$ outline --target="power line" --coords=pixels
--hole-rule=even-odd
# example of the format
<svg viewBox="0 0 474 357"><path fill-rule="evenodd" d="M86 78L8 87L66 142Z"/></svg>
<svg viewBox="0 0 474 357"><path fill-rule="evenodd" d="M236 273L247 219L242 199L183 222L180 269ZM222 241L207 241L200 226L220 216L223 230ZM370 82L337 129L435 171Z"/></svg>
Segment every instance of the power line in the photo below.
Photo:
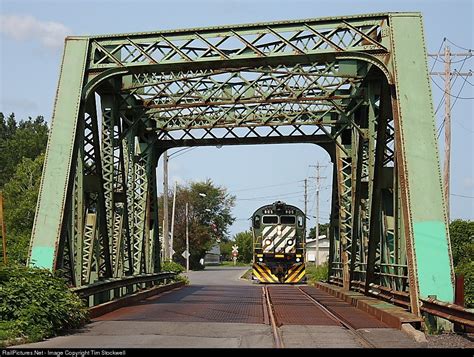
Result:
<svg viewBox="0 0 474 357"><path fill-rule="evenodd" d="M442 88L432 79L433 83L442 91L443 91L444 94L448 94L449 96L454 98L457 99L470 100L474 99L474 97L461 97L458 95L453 95L449 93L448 93Z"/></svg>
<svg viewBox="0 0 474 357"><path fill-rule="evenodd" d="M299 197L304 194L304 191L298 191L294 192L289 192L280 194L276 194L268 196L253 197L245 198L238 198L235 200L240 201L249 201L261 199L270 199L274 198L276 199L281 197L288 198ZM292 197L287 197L290 196Z"/></svg>
<svg viewBox="0 0 474 357"><path fill-rule="evenodd" d="M468 81L466 77L462 76L463 80L469 84L469 85L474 86L474 84ZM471 70L470 72L472 72Z"/></svg>
<svg viewBox="0 0 474 357"><path fill-rule="evenodd" d="M168 158L172 157L175 158L185 154L186 153L193 150L199 148L197 147L192 147L188 148L184 148L177 151L169 155Z"/></svg>
<svg viewBox="0 0 474 357"><path fill-rule="evenodd" d="M465 50L469 52L470 52L474 51L472 49L468 49L464 47L458 45L446 38L444 39L456 47L458 47L460 49Z"/></svg>
<svg viewBox="0 0 474 357"><path fill-rule="evenodd" d="M474 196L461 195L455 194L449 194L452 196L465 198L469 198L474 199Z"/></svg>
<svg viewBox="0 0 474 357"><path fill-rule="evenodd" d="M283 186L296 183L302 182L305 180L297 180L299 181L294 181L277 184L271 185L261 186L248 188L240 189L229 191L229 193L233 193L237 192L248 191L265 188L274 187Z"/></svg>

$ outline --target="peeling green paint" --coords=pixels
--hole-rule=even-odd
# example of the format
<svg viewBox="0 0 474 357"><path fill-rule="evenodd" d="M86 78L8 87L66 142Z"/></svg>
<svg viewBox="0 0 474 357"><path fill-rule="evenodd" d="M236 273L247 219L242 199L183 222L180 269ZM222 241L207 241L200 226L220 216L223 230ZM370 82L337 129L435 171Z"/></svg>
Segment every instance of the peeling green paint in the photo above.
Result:
<svg viewBox="0 0 474 357"><path fill-rule="evenodd" d="M448 245L446 237L446 227L444 222L440 221L426 221L414 223L414 229L415 247L420 295L422 298L426 298L430 295L436 294L436 299L447 302L453 302L454 300L451 277L449 255Z"/></svg>

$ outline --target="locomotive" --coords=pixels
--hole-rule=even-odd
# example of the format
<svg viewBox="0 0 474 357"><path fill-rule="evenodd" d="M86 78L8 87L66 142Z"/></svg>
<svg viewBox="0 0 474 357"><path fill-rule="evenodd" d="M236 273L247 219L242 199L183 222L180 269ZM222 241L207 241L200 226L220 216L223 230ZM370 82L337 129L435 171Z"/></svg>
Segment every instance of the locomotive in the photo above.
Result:
<svg viewBox="0 0 474 357"><path fill-rule="evenodd" d="M305 216L303 211L296 207L279 201L258 208L252 215L253 249L253 278L259 282L266 283L297 283L305 280Z"/></svg>

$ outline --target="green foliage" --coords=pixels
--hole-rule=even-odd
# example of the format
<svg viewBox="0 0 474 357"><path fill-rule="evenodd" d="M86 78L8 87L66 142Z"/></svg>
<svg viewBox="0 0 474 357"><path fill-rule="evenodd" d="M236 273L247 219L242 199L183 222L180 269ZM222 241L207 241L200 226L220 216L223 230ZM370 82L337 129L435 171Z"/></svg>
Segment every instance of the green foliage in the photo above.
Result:
<svg viewBox="0 0 474 357"><path fill-rule="evenodd" d="M318 266L306 264L306 274L307 280L309 284L313 284L318 281L326 281L328 277L328 263L324 263L324 264Z"/></svg>
<svg viewBox="0 0 474 357"><path fill-rule="evenodd" d="M178 263L171 261L167 261L163 263L162 264L162 271L165 271L174 272L178 274L179 274L185 271L185 267L184 267Z"/></svg>
<svg viewBox="0 0 474 357"><path fill-rule="evenodd" d="M17 122L13 113L7 119L0 111L0 189L10 180L18 164L25 158L35 159L39 155L45 152L48 135L48 127L42 116L39 116L35 119L30 118L27 120Z"/></svg>
<svg viewBox="0 0 474 357"><path fill-rule="evenodd" d="M177 276L176 279L177 282L184 282L185 285L189 285L190 283L189 278L186 276L180 274L180 275Z"/></svg>
<svg viewBox="0 0 474 357"><path fill-rule="evenodd" d="M9 261L25 264L26 262L29 244L34 218L44 160L44 155L41 154L33 160L25 157L17 166L14 174L4 187L5 223L7 231L7 252Z"/></svg>
<svg viewBox="0 0 474 357"><path fill-rule="evenodd" d="M241 277L241 279L252 280L253 270L254 269L248 269Z"/></svg>
<svg viewBox="0 0 474 357"><path fill-rule="evenodd" d="M329 223L319 224L319 235L325 235L327 234L327 230L329 227ZM308 238L310 239L314 239L316 235L316 229L317 228L313 227L309 229Z"/></svg>
<svg viewBox="0 0 474 357"><path fill-rule="evenodd" d="M250 263L253 258L253 234L249 231L245 231L239 233L235 235L234 240L236 246L237 244L239 253L238 257L238 261L246 263Z"/></svg>
<svg viewBox="0 0 474 357"><path fill-rule="evenodd" d="M1 318L0 335L7 338L22 337L29 341L35 341L55 335L61 331L82 327L88 320L87 311L79 297L70 291L65 281L47 270L16 265L0 268L0 314ZM10 328L10 332L5 333L6 328Z"/></svg>
<svg viewBox="0 0 474 357"><path fill-rule="evenodd" d="M233 241L224 241L226 242L221 242L220 244L221 260L223 261L230 260L232 256L231 254L232 252L232 245L235 244Z"/></svg>
<svg viewBox="0 0 474 357"><path fill-rule="evenodd" d="M245 263L240 261L236 261L236 262L235 266L233 260L223 261L221 263L222 268L223 267L234 267L232 266L242 267L249 266L250 263Z"/></svg>
<svg viewBox="0 0 474 357"><path fill-rule="evenodd" d="M458 219L451 222L449 227L453 262L456 274L460 274L464 275L465 302L465 306L469 308L474 308L474 221L467 221Z"/></svg>
<svg viewBox="0 0 474 357"><path fill-rule="evenodd" d="M0 190L4 191L5 224L7 232L7 252L9 260L13 262L25 263L31 234L41 175L48 135L48 127L43 117L39 116L35 119L30 118L24 121L17 121L13 113L6 118L0 111Z"/></svg>
<svg viewBox="0 0 474 357"><path fill-rule="evenodd" d="M185 266L185 260L182 255L186 248L186 217L185 208L188 203L188 221L190 253L190 269L195 270L205 268L199 262L218 240L225 240L228 234L228 229L235 219L231 214L231 210L235 203L235 197L228 194L226 188L215 186L211 180L202 182L193 182L186 186L177 185L173 248L176 253L174 255L174 260ZM169 196L169 202L172 202L172 196ZM171 222L171 209L170 211L169 221ZM163 202L163 197L161 197L159 202ZM163 219L162 216L159 218L161 223ZM162 214L163 210L158 210Z"/></svg>
<svg viewBox="0 0 474 357"><path fill-rule="evenodd" d="M456 274L460 274L464 275L464 287L465 291L464 300L465 306L469 308L474 308L474 258L470 261L461 263L455 269Z"/></svg>
<svg viewBox="0 0 474 357"><path fill-rule="evenodd" d="M461 263L472 260L474 257L474 221L466 221L457 219L451 222L449 227L452 251L453 260L453 264L456 266Z"/></svg>

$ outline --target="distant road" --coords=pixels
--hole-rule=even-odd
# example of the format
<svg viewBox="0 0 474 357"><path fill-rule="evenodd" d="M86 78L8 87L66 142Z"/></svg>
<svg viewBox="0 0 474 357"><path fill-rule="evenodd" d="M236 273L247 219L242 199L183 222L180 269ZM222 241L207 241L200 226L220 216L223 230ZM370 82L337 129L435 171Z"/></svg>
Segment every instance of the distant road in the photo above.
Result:
<svg viewBox="0 0 474 357"><path fill-rule="evenodd" d="M248 280L240 278L252 266L243 267L231 266L219 267L221 266L207 266L204 270L200 271L191 271L185 275L189 277L191 285L248 285L252 283Z"/></svg>

